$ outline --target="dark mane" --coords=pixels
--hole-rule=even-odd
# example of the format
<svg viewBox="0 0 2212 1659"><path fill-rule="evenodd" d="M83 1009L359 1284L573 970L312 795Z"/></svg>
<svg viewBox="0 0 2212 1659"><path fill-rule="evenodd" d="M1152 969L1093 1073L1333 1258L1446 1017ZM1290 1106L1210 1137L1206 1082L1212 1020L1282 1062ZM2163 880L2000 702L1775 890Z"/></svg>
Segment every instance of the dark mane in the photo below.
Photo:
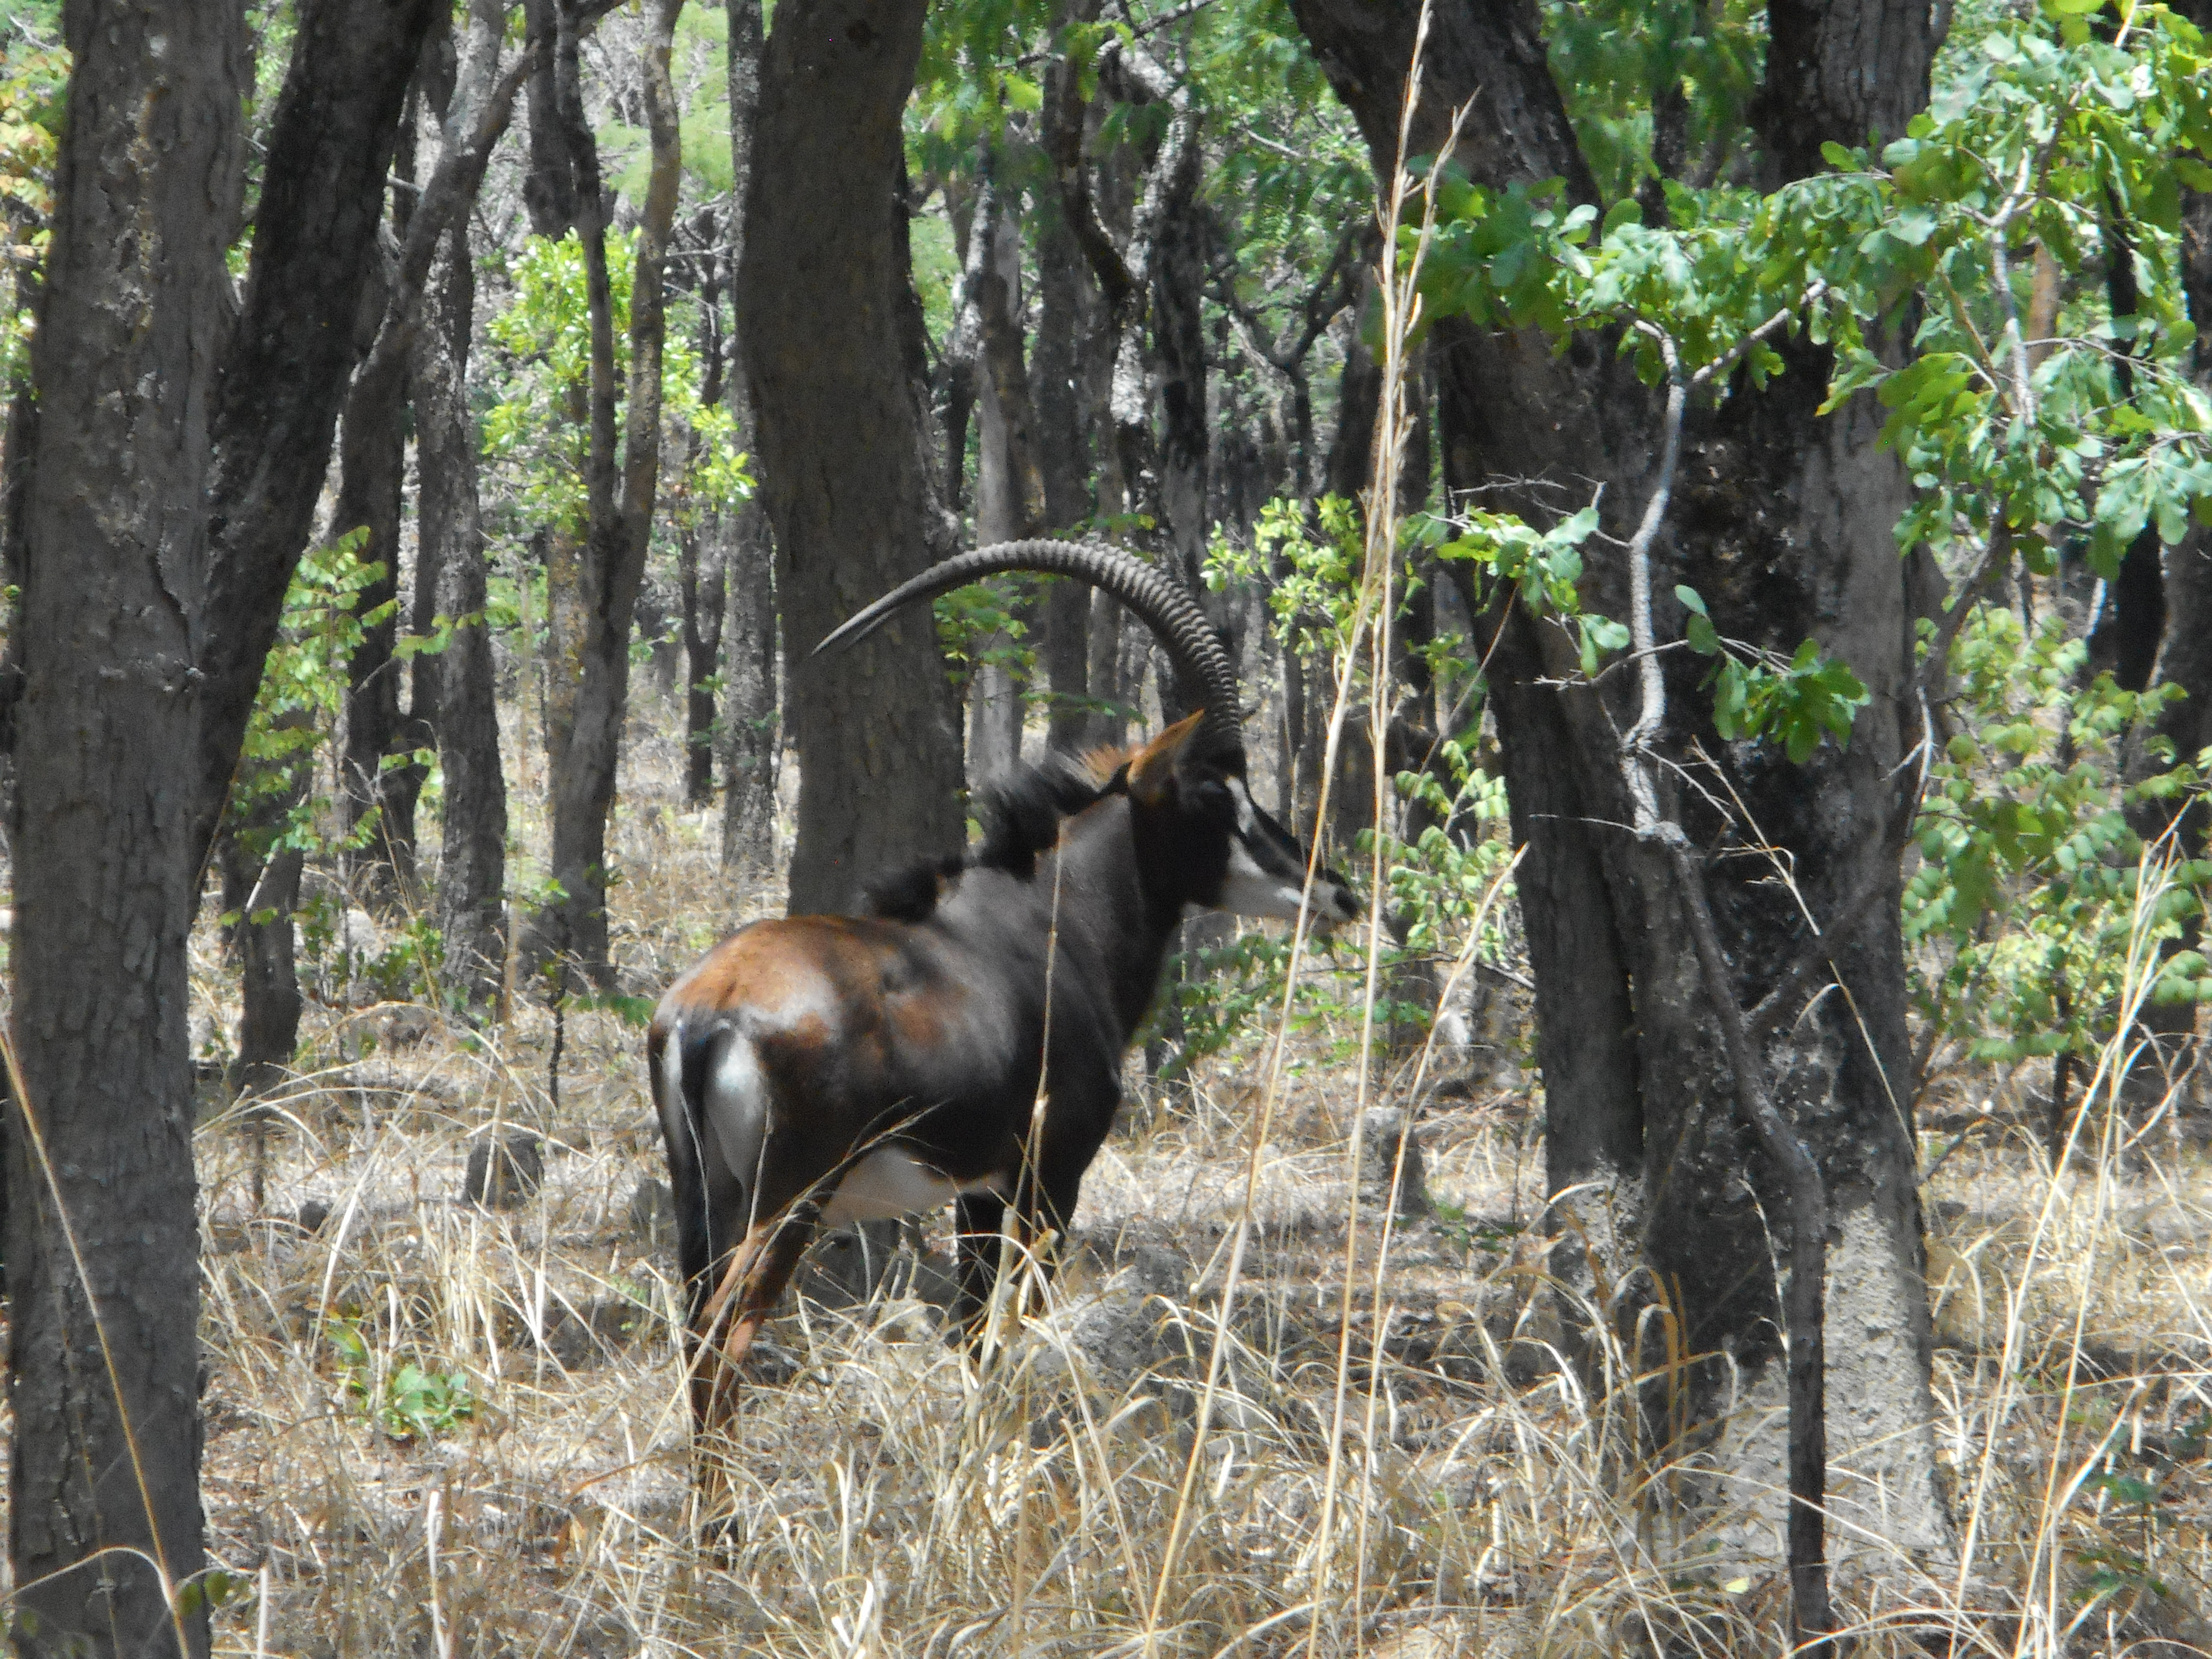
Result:
<svg viewBox="0 0 2212 1659"><path fill-rule="evenodd" d="M1120 750L1101 750L1079 758L1053 751L1035 765L1024 764L988 782L976 793L972 804L982 831L980 840L959 854L925 860L871 878L863 888L866 915L916 923L932 915L950 884L969 868L1000 869L1025 880L1034 876L1037 854L1057 843L1060 823L1121 787L1123 756Z"/></svg>

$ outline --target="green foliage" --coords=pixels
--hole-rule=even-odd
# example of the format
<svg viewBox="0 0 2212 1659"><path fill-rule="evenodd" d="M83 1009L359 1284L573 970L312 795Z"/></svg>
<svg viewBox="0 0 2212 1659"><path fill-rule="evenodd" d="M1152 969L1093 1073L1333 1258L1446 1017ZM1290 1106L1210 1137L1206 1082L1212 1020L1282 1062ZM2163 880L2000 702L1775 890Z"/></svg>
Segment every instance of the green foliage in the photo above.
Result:
<svg viewBox="0 0 2212 1659"><path fill-rule="evenodd" d="M359 557L368 532L363 529L307 549L288 589L278 636L266 659L228 803L234 832L251 854L262 858L281 848L313 854L363 845L374 821L366 817L350 836L339 837L336 803L318 787L328 777L316 765L319 750L334 738L347 690L349 662L369 629L392 617L397 600L362 611L362 596L385 574L381 565Z"/></svg>
<svg viewBox="0 0 2212 1659"><path fill-rule="evenodd" d="M1477 769L1471 752L1476 703L1467 731L1441 740L1428 770L1401 772L1395 780L1395 793L1423 825L1411 838L1387 828L1381 836L1379 866L1402 938L1382 951L1384 979L1409 961L1456 960L1469 944L1487 961L1503 962L1511 952L1500 905L1485 902L1511 892L1499 883L1512 855L1504 832L1507 814L1503 781ZM1216 591L1234 580L1264 585L1279 637L1304 658L1328 661L1361 681L1362 665L1348 652L1364 545L1358 511L1350 502L1330 495L1316 502L1310 520L1292 502L1277 500L1264 507L1249 546L1218 538L1208 556L1205 579ZM1185 1037L1176 1070L1228 1047L1246 1021L1282 1004L1290 957L1287 938L1249 932L1224 947L1200 951L1187 961L1176 987ZM1337 1060L1355 1052L1365 989L1364 961L1340 970L1322 939L1302 973L1290 1016L1295 1028L1321 1039ZM1456 681L1474 679L1475 665L1462 637L1449 635L1431 642L1431 661L1437 688L1449 696ZM1432 1009L1384 997L1376 1006L1376 1022L1401 1030L1425 1027ZM1363 878L1378 866L1376 836L1363 831L1353 874ZM1577 561L1571 532L1528 558ZM1516 547L1542 543L1532 532Z"/></svg>
<svg viewBox="0 0 2212 1659"><path fill-rule="evenodd" d="M2075 524L2092 532L2092 556L2106 574L2145 523L2178 540L2191 505L2212 495L2212 404L2182 374L2180 353L2191 343L2174 261L2181 181L2207 176L2200 159L2212 138L2212 64L2197 29L2164 8L2140 6L2122 44L2091 38L2076 16L2020 21L1986 34L1876 166L1862 152L1827 146L1834 172L1796 181L1765 198L1731 185L1668 188L1668 225L1645 227L1634 203L1568 205L1562 180L1493 192L1447 173L1437 187L1437 228L1421 273L1427 313L1540 327L1562 341L1575 331L1639 324L1620 337L1647 381L1665 374L1654 330L1675 342L1686 374L1741 352L1753 384L1781 368L1781 358L1753 333L1779 313L1837 349L1830 405L1871 387L1891 411L1883 440L1904 458L1922 495L1899 531L1905 546L1971 532L1998 515L2018 529ZM2116 210L2129 223L2144 301L2138 318L2113 320L2095 292L2078 297L2063 337L2027 348L2021 319L2037 243L2071 271L2104 255L2104 222ZM1867 330L1905 320L1909 300L1921 302L1915 355L1896 367L1867 344ZM2123 350L2132 359L2134 396L2123 396L2112 365ZM1401 233L1408 254L1420 234L1411 225Z"/></svg>
<svg viewBox="0 0 2212 1659"><path fill-rule="evenodd" d="M2111 1036L2134 939L2137 907L2148 897L2153 941L2172 938L2201 908L2197 889L2212 875L2212 865L2178 865L2154 896L2142 892L2143 848L2125 819L2129 800L2196 787L2196 767L2173 767L2130 788L2120 784L2124 740L2179 690L2128 694L2103 674L2081 684L2085 647L2053 617L2029 635L2012 612L1991 607L1970 618L1953 650L1960 727L1932 767L1917 836L1922 862L1905 888L1904 915L1907 943L1929 948L1911 963L1913 997L1922 1012L1985 1060L2012 1061L2066 1051L2087 1054ZM2212 970L2195 951L2172 953L2158 967L2153 997L2163 1002L2212 1000Z"/></svg>
<svg viewBox="0 0 2212 1659"><path fill-rule="evenodd" d="M27 44L13 44L0 62L0 264L17 271L35 271L44 260L52 204L52 182L63 117L70 58L60 46L58 9L41 4L28 9L9 21L25 33ZM27 346L34 319L18 301L27 295L21 281L9 280L0 296L0 389L11 386L27 372Z"/></svg>
<svg viewBox="0 0 2212 1659"><path fill-rule="evenodd" d="M415 1362L373 1349L357 1321L332 1320L327 1327L345 1394L381 1431L394 1441L431 1440L449 1433L476 1417L483 1407L462 1371L427 1371Z"/></svg>
<svg viewBox="0 0 2212 1659"><path fill-rule="evenodd" d="M1714 721L1721 737L1733 742L1770 734L1783 743L1790 762L1801 765L1809 759L1825 733L1846 749L1856 714L1870 701L1867 689L1842 661L1824 655L1814 641L1806 640L1787 659L1743 641L1723 638L1713 623L1702 599L1693 589L1679 585L1674 591L1687 611L1686 635L1692 650L1714 662L1705 683L1712 691Z"/></svg>
<svg viewBox="0 0 2212 1659"><path fill-rule="evenodd" d="M986 663L1008 669L1017 684L1026 685L1035 664L1035 648L1023 644L1029 629L1018 612L1039 585L1036 578L1017 574L963 586L934 600L933 608L940 643L956 687L963 691L975 672Z"/></svg>
<svg viewBox="0 0 2212 1659"><path fill-rule="evenodd" d="M1510 860L1507 803L1503 780L1477 769L1463 737L1442 740L1430 770L1398 773L1394 783L1400 799L1419 807L1425 822L1412 842L1385 832L1382 862L1391 904L1404 930L1402 950L1416 956L1455 959L1472 929L1481 927L1477 950L1481 959L1502 963L1511 952L1500 909L1494 902L1486 908ZM1362 864L1372 868L1373 844L1363 839Z"/></svg>
<svg viewBox="0 0 2212 1659"><path fill-rule="evenodd" d="M1218 534L1211 545L1203 574L1209 589L1219 592L1233 582L1254 584L1265 589L1278 637L1307 661L1339 658L1349 641L1353 605L1364 559L1362 524L1358 507L1341 496L1324 495L1314 503L1310 519L1298 502L1281 497L1263 505L1249 544Z"/></svg>
<svg viewBox="0 0 2212 1659"><path fill-rule="evenodd" d="M514 300L489 325L490 337L504 354L499 397L483 418L484 453L495 470L500 495L514 503L524 522L534 526L556 523L580 533L586 520L585 465L589 435L584 417L591 351L589 308L581 248L573 234L556 240L530 237L513 265ZM672 325L664 349L661 434L663 489L668 511L656 514L657 527L679 527L691 516L736 507L752 493L744 455L733 447L733 427L727 408L701 402L699 364L679 330ZM629 308L635 268L635 238L610 238L608 260L618 380L627 374Z"/></svg>
<svg viewBox="0 0 2212 1659"><path fill-rule="evenodd" d="M1683 149L1688 158L1717 158L1736 137L1761 71L1765 20L1763 8L1736 0L1716 5L1685 0L1552 0L1542 8L1550 60L1582 150L1606 202L1618 201L1653 175L1654 104L1679 83L1683 100Z"/></svg>
<svg viewBox="0 0 2212 1659"><path fill-rule="evenodd" d="M1478 1251L1494 1259L1509 1256L1514 1249L1514 1242L1526 1229L1517 1222L1496 1223L1473 1215L1462 1206L1431 1195L1431 1219L1435 1231L1457 1248L1463 1257L1472 1258Z"/></svg>

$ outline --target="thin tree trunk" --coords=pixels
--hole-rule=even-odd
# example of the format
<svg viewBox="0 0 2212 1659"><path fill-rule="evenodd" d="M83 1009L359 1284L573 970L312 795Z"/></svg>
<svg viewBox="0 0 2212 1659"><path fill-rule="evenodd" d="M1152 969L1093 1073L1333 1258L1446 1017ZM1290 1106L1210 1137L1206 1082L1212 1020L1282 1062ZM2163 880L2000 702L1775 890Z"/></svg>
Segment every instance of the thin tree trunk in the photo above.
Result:
<svg viewBox="0 0 2212 1659"><path fill-rule="evenodd" d="M722 520L728 615L724 629L726 699L721 732L725 793L721 859L725 867L764 872L774 863L777 779L781 748L773 549L764 504L757 494ZM764 46L761 0L726 0L733 189L727 264L734 290L743 264L753 144ZM751 457L758 453L750 380L742 363L747 321L742 309L734 307L733 367L725 388L735 446Z"/></svg>
<svg viewBox="0 0 2212 1659"><path fill-rule="evenodd" d="M726 608L726 542L718 510L690 514L679 536L678 564L685 686L685 799L690 807L704 807L712 799L714 761L714 679L718 670ZM700 316L698 350L702 367L701 404L710 409L722 400L725 362L720 320L721 263L710 253L697 297ZM709 215L705 240L713 242L715 227Z"/></svg>
<svg viewBox="0 0 2212 1659"><path fill-rule="evenodd" d="M532 234L550 240L561 237L577 224L575 171L561 109L553 46L558 33L556 17L563 0L522 0L527 40L543 44L544 50L532 64L526 87L526 157L522 197Z"/></svg>
<svg viewBox="0 0 2212 1659"><path fill-rule="evenodd" d="M952 528L932 501L928 448L912 387L909 278L902 191L901 117L919 60L921 0L781 0L766 48L738 297L767 507L775 529L793 734L804 766L789 897L794 911L843 909L868 874L889 863L954 851L964 839L956 791L961 773L957 713L927 612L908 615L830 665L808 662L806 652L850 612L954 548Z"/></svg>
<svg viewBox="0 0 2212 1659"><path fill-rule="evenodd" d="M624 441L617 468L613 320L605 252L605 209L596 148L582 106L574 14L563 0L556 54L556 83L576 185L577 230L584 252L592 333L586 490L589 526L573 571L549 569L549 600L565 614L569 657L554 666L568 681L567 702L549 722L552 876L561 892L532 915L525 951L526 966L533 973L555 962L577 966L597 986L612 983L606 912L606 826L614 795L628 684L629 638L659 482L662 354L665 334L665 262L680 173L680 138L669 69L671 39L682 0L652 0L642 54L652 155L651 173L639 222L629 316L630 363L623 405Z"/></svg>
<svg viewBox="0 0 2212 1659"><path fill-rule="evenodd" d="M975 299L978 329L979 389L982 465L979 466L975 520L979 545L1035 536L1044 521L1043 480L1036 434L1037 423L1026 366L1019 286L1021 252L1018 202L993 177L979 195L970 240L983 239ZM1005 663L987 661L979 667L968 769L970 785L1012 769L1019 761L1024 715L1023 687ZM1035 605L1025 599L1016 602L1012 616L1027 629L1035 620ZM1012 647L1012 637L1002 635L991 642L1002 650Z"/></svg>
<svg viewBox="0 0 2212 1659"><path fill-rule="evenodd" d="M29 1655L204 1654L206 1613L170 1604L162 1584L191 1583L205 1565L200 1499L199 1296L186 951L200 866L192 827L195 706L189 688L207 563L210 407L228 295L223 255L239 216L244 48L237 9L149 3L125 27L75 6L66 14L70 123L58 150L44 314L31 349L41 410L26 509L13 974L15 1050L22 1076L10 1091L7 1260L14 1442L9 1472L13 1638Z"/></svg>
<svg viewBox="0 0 2212 1659"><path fill-rule="evenodd" d="M398 355L365 363L349 389L339 432L341 481L332 534L361 536L358 558L379 571L359 595L363 636L349 660L341 760L345 822L349 834L362 835L364 820L374 819L349 864L373 901L388 910L398 906L413 884L413 846L386 811L384 761L393 751L401 726L401 674L396 656L404 442L405 358Z"/></svg>
<svg viewBox="0 0 2212 1659"><path fill-rule="evenodd" d="M231 940L240 973L241 1012L235 1050L226 1081L233 1095L242 1100L265 1094L280 1084L294 1054L304 1000L298 981L295 956L295 919L305 856L297 848L281 848L265 858L253 854L234 830L219 838L217 859L225 910L238 914Z"/></svg>
<svg viewBox="0 0 2212 1659"><path fill-rule="evenodd" d="M1079 246L1057 203L1047 200L1034 206L1042 223L1038 252L1040 318L1031 362L1038 458L1044 499L1044 522L1054 533L1067 533L1095 512L1089 488L1089 459L1082 419L1081 343L1097 326L1095 301ZM1054 580L1045 587L1043 660L1052 699L1048 738L1052 746L1072 751L1082 746L1091 732L1088 639L1092 590L1080 582ZM1066 65L1055 65L1054 75L1067 76Z"/></svg>
<svg viewBox="0 0 2212 1659"><path fill-rule="evenodd" d="M1168 539L1177 574L1189 592L1199 599L1235 661L1238 647L1231 626L1232 611L1206 584L1203 569L1212 515L1209 508L1212 455L1207 353L1201 306L1209 253L1206 221L1197 199L1203 158L1194 136L1164 192L1152 280L1152 325L1159 373L1161 502L1166 512Z"/></svg>
<svg viewBox="0 0 2212 1659"><path fill-rule="evenodd" d="M444 947L447 980L467 1007L482 1012L495 1001L502 983L505 951L504 867L507 807L489 641L483 615L489 592L477 482L478 450L466 392L467 363L473 335L475 294L466 214L454 215L427 283L430 316L413 338L408 376L416 423L419 534L414 628L423 634L445 617L453 627L445 651L415 658L411 712L434 733L444 786L436 913ZM506 12L501 0L471 0L468 32L441 128L441 164L479 133L506 124L515 100L509 91L501 107L495 79Z"/></svg>
<svg viewBox="0 0 2212 1659"><path fill-rule="evenodd" d="M502 983L505 953L504 855L507 818L490 639L485 618L488 577L477 483L477 447L465 386L471 307L460 298L471 283L465 224L454 226L439 287L453 296L445 326L422 330L413 363L420 474L421 517L425 543L436 537L435 611L453 624L447 648L434 658L443 798L437 908L448 980L471 1008L483 1009L496 999Z"/></svg>

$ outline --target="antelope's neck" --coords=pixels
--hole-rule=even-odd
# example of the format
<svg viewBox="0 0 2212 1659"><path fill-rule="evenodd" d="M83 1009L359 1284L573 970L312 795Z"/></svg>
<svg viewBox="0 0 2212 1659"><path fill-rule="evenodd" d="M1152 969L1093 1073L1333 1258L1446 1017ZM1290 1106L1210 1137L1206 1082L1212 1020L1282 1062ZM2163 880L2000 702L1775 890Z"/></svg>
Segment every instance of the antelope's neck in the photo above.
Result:
<svg viewBox="0 0 2212 1659"><path fill-rule="evenodd" d="M1068 898L1073 896L1083 908L1084 945L1095 956L1110 986L1115 1020L1125 1049L1156 994L1167 949L1182 915L1181 902L1170 896L1167 872L1146 872L1137 854L1127 801L1111 798L1069 822L1057 853L1063 912L1062 939L1070 939ZM1048 860L1040 867L1041 884L1049 891L1054 873Z"/></svg>

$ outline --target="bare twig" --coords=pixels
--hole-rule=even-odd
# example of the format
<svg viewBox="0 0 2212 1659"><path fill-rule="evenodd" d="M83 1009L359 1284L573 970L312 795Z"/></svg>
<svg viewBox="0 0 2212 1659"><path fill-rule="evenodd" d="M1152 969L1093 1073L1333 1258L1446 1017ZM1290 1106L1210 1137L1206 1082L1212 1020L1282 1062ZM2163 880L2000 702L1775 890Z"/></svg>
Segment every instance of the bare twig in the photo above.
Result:
<svg viewBox="0 0 2212 1659"><path fill-rule="evenodd" d="M1692 389L1700 389L1725 374L1754 346L1764 342L1800 313L1818 302L1828 292L1826 279L1816 279L1796 303L1782 307L1764 322L1741 337L1723 354L1695 372L1688 381Z"/></svg>
<svg viewBox="0 0 2212 1659"><path fill-rule="evenodd" d="M1923 689L1939 688L1947 672L1949 651L1989 581L2010 564L2015 534L1999 512L1995 520L1984 557L1951 605L1943 613L1919 672Z"/></svg>
<svg viewBox="0 0 2212 1659"><path fill-rule="evenodd" d="M1660 472L1629 549L1632 646L1640 659L1641 708L1638 720L1620 738L1621 765L1632 801L1638 839L1665 848L1687 915L1700 970L1734 1079L1738 1110L1784 1179L1790 1224L1784 1316L1788 1355L1790 1515L1787 1545L1795 1643L1809 1653L1826 1653L1834 1623L1829 1599L1825 1540L1825 1291L1827 1200L1819 1167L1766 1091L1765 1056L1753 1046L1711 909L1696 850L1680 825L1659 815L1651 750L1666 716L1664 682L1656 650L1650 556L1671 494L1687 390L1675 346L1665 331L1639 321L1637 328L1657 339L1669 375Z"/></svg>
<svg viewBox="0 0 2212 1659"><path fill-rule="evenodd" d="M1637 721L1619 738L1623 772L1630 791L1638 837L1650 837L1658 828L1658 807L1648 757L1665 720L1664 676L1656 651L1649 554L1667 511L1678 459L1687 394L1678 352L1670 335L1640 321L1638 329L1657 340L1668 369L1669 380L1659 474L1641 521L1627 549L1631 581L1631 630L1638 663L1640 710Z"/></svg>

